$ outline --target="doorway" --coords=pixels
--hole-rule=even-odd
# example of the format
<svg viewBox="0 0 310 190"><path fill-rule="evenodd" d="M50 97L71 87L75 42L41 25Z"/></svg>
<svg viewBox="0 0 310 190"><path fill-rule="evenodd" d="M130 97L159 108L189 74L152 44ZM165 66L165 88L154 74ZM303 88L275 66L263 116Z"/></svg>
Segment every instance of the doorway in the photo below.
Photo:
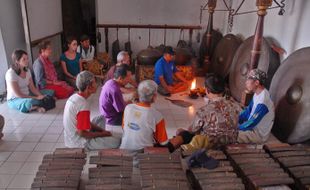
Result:
<svg viewBox="0 0 310 190"><path fill-rule="evenodd" d="M62 0L62 6L63 28L63 38L64 50L66 49L65 40L65 38L69 36L73 36L77 38L79 43L79 39L81 35L86 34L90 37L90 41L92 45L96 46L96 5L95 0Z"/></svg>

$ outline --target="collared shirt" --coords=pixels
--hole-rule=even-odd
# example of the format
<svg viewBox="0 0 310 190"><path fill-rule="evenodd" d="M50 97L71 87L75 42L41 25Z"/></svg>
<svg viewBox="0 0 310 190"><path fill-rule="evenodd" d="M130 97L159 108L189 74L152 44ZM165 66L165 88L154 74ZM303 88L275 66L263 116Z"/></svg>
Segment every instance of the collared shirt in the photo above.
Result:
<svg viewBox="0 0 310 190"><path fill-rule="evenodd" d="M177 72L178 71L173 61L172 61L168 63L164 58L165 57L161 57L156 63L155 66L155 74L154 79L155 81L159 86L160 82L159 78L162 76L163 76L165 81L168 85L172 85L173 83L173 74Z"/></svg>
<svg viewBox="0 0 310 190"><path fill-rule="evenodd" d="M80 44L77 49L77 52L81 54L81 58L85 61L90 61L94 59L95 48L91 45L90 45L88 49L81 48L83 47Z"/></svg>
<svg viewBox="0 0 310 190"><path fill-rule="evenodd" d="M237 139L238 133L238 116L241 109L238 103L231 99L227 99L224 97L220 97L209 100L207 104L199 109L196 114L192 127L192 132L208 136L212 143L215 147L227 144L235 143Z"/></svg>
<svg viewBox="0 0 310 190"><path fill-rule="evenodd" d="M106 75L106 81L107 81L114 78L114 73L116 69L116 64L112 66L111 66Z"/></svg>

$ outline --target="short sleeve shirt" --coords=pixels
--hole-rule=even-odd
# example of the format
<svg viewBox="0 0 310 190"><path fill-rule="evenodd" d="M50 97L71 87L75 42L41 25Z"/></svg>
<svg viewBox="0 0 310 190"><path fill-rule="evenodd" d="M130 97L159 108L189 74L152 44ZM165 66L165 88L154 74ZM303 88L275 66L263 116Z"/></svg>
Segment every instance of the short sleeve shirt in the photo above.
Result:
<svg viewBox="0 0 310 190"><path fill-rule="evenodd" d="M160 143L162 144L168 141L165 125L165 121L161 113L156 110L156 109L151 107L147 107L135 104L131 104L126 107L124 114L123 123L123 129L124 131L122 141L120 148L123 149L138 150L148 146L153 146L154 143Z"/></svg>
<svg viewBox="0 0 310 190"><path fill-rule="evenodd" d="M11 82L17 82L18 85L21 92L22 93L25 95L28 95L29 93L29 87L28 87L31 76L31 74L29 70L27 71L26 76L27 77L23 78L16 74L16 73L11 67L6 73L5 77L6 81L7 89L7 100L13 99L18 97L17 96L14 92L12 87Z"/></svg>
<svg viewBox="0 0 310 190"><path fill-rule="evenodd" d="M177 73L177 69L174 63L175 62L166 62L166 60L162 57L156 62L155 67L155 74L154 79L155 81L159 86L160 82L159 78L162 76L163 76L165 81L168 85L172 85L173 83L173 75L176 71Z"/></svg>
<svg viewBox="0 0 310 190"><path fill-rule="evenodd" d="M78 135L78 130L90 130L91 126L90 125L90 108L88 103L86 99L80 95L78 94L74 94L67 100L64 111L64 116L63 120L64 128L64 136L65 146L71 148L84 148L85 144L87 141L86 139Z"/></svg>
<svg viewBox="0 0 310 190"><path fill-rule="evenodd" d="M67 69L70 74L74 76L78 76L77 75L80 71L79 62L81 58L81 54L80 53L76 53L76 57L72 60L67 58L65 54L66 53L63 53L60 58L60 60L65 62L66 64Z"/></svg>
<svg viewBox="0 0 310 190"><path fill-rule="evenodd" d="M111 122L116 118L114 117L118 117L120 113L124 112L124 110L126 105L123 98L120 88L120 86L117 82L112 79L106 82L102 88L99 99L99 110L101 114L105 117L107 124L112 124Z"/></svg>

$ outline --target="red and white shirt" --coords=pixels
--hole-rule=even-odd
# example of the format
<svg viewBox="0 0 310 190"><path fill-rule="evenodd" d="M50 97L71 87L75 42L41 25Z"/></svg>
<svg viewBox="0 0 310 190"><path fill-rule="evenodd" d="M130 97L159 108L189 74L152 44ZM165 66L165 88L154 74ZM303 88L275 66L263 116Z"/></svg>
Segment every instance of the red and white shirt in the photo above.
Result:
<svg viewBox="0 0 310 190"><path fill-rule="evenodd" d="M151 107L141 103L137 104L131 104L127 105L124 112L123 125L123 130L124 130L121 144L120 149L138 150L148 146L153 146L154 143L166 144L168 141L167 133L166 131L164 118L163 118L162 114L155 109Z"/></svg>
<svg viewBox="0 0 310 190"><path fill-rule="evenodd" d="M88 103L86 99L80 95L78 94L74 94L67 100L64 111L63 123L64 125L64 138L65 146L71 148L84 148L85 145L87 141L86 139L78 135L78 130L89 130L91 129L90 120L90 108Z"/></svg>

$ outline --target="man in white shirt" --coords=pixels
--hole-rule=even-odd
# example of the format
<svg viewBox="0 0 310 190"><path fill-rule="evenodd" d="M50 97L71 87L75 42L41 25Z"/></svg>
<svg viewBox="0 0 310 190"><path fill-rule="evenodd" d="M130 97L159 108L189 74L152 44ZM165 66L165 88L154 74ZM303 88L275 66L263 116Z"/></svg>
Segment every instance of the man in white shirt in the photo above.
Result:
<svg viewBox="0 0 310 190"><path fill-rule="evenodd" d="M79 73L76 80L76 85L79 91L78 93L74 94L67 100L64 111L64 117L63 121L64 127L64 136L65 146L71 148L85 148L91 150L101 149L108 148L118 148L120 144L120 138L113 137L110 132L103 129L103 126L98 126L95 124L90 122L90 108L89 104L87 100L92 94L96 92L97 87L94 75L88 71L84 71Z"/></svg>
<svg viewBox="0 0 310 190"><path fill-rule="evenodd" d="M145 147L152 146L158 144L163 146L168 143L168 139L165 126L165 122L163 117L161 113L151 106L151 105L155 100L157 92L157 85L154 81L150 80L144 80L139 84L138 89L139 99L139 103L135 104L131 104L127 105L124 112L123 123L122 127L124 131L122 141L120 148L122 149L135 150L140 150Z"/></svg>
<svg viewBox="0 0 310 190"><path fill-rule="evenodd" d="M81 54L82 61L90 61L94 59L94 56L95 50L94 46L90 45L90 40L88 36L86 35L82 35L80 39L80 44L82 44L78 46L77 51L77 52Z"/></svg>
<svg viewBox="0 0 310 190"><path fill-rule="evenodd" d="M271 129L273 125L275 115L274 112L274 105L271 99L268 90L264 86L267 77L266 73L258 69L255 69L250 71L247 77L246 84L246 89L254 94L253 98L249 105L243 110L239 116L239 128L238 143L264 143L268 138L270 134Z"/></svg>

